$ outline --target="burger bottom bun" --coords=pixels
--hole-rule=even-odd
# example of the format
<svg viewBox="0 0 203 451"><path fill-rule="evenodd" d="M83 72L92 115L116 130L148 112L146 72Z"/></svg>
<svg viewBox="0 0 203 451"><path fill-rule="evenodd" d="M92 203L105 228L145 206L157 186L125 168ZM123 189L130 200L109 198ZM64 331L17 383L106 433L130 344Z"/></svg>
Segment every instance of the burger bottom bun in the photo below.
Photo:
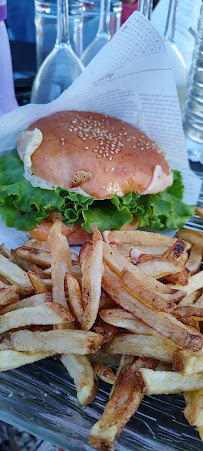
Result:
<svg viewBox="0 0 203 451"><path fill-rule="evenodd" d="M85 243L87 241L92 239L92 234L89 233L84 230L81 226L77 225L73 227L69 227L64 224L62 228L62 233L66 236L68 241L70 245L81 245ZM50 221L46 221L38 224L35 228L31 229L29 233L30 233L31 238L36 239L42 241L47 241L50 230L53 224L54 223ZM136 217L135 216L131 222L131 223L124 225L121 230L136 230L138 227L138 221Z"/></svg>

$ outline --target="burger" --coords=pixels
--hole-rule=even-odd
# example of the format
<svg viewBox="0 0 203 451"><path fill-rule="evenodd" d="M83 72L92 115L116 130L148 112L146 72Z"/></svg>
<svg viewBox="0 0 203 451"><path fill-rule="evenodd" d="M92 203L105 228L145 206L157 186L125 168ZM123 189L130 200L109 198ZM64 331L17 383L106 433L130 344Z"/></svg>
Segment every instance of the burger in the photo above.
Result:
<svg viewBox="0 0 203 451"><path fill-rule="evenodd" d="M92 225L96 224L100 231L126 228L135 228L137 223L142 227L150 227L151 231L167 228L178 228L183 226L187 218L193 217L195 207L186 205L182 201L184 188L182 183L181 174L177 171L171 171L163 151L141 131L122 121L104 114L73 111L62 111L40 119L29 126L18 139L17 148L10 154L0 158L0 215L7 226L30 232L31 236L45 240L52 224L56 219L61 218L64 224L63 233L67 235L71 244L81 244L91 231Z"/></svg>

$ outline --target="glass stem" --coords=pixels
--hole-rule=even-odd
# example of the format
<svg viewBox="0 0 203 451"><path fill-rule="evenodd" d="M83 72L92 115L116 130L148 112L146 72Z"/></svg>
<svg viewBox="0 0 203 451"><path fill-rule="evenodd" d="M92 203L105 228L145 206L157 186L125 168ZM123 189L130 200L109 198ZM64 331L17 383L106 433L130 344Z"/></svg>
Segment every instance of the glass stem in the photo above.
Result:
<svg viewBox="0 0 203 451"><path fill-rule="evenodd" d="M58 46L61 44L70 44L69 35L69 27L68 8L68 0L57 0L57 30L56 45Z"/></svg>
<svg viewBox="0 0 203 451"><path fill-rule="evenodd" d="M110 38L110 12L111 0L101 0L100 5L100 12L99 25L97 35L103 34L107 34Z"/></svg>
<svg viewBox="0 0 203 451"><path fill-rule="evenodd" d="M144 15L148 20L151 20L151 16L153 7L153 0L138 0L138 11Z"/></svg>
<svg viewBox="0 0 203 451"><path fill-rule="evenodd" d="M176 24L176 12L178 4L178 0L170 0L168 10L164 35L164 38L165 40L174 41L175 28Z"/></svg>

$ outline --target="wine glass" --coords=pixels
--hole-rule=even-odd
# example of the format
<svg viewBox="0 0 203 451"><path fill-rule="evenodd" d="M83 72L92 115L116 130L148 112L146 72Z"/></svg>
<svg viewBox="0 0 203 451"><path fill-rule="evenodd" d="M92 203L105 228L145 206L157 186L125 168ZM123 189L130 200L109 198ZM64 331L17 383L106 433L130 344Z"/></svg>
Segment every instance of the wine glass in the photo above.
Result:
<svg viewBox="0 0 203 451"><path fill-rule="evenodd" d="M56 42L53 49L43 62L37 74L32 88L31 99L31 103L48 103L59 97L62 92L70 86L77 77L81 74L84 69L84 66L74 52L70 44L69 33L68 2L68 0L57 0L57 33Z"/></svg>
<svg viewBox="0 0 203 451"><path fill-rule="evenodd" d="M176 44L174 39L176 24L176 12L178 5L179 0L170 0L168 10L164 35L165 46L167 51L171 67L173 71L175 79L178 96L179 100L180 108L182 109L185 97L185 92L187 81L187 69L185 61Z"/></svg>
<svg viewBox="0 0 203 451"><path fill-rule="evenodd" d="M148 20L151 20L151 16L153 7L153 0L138 0L138 11L144 15Z"/></svg>
<svg viewBox="0 0 203 451"><path fill-rule="evenodd" d="M110 29L110 10L111 0L101 0L100 7L99 27L95 38L89 45L84 52L82 56L81 60L85 67L89 64L89 63L102 48L109 40L111 38Z"/></svg>

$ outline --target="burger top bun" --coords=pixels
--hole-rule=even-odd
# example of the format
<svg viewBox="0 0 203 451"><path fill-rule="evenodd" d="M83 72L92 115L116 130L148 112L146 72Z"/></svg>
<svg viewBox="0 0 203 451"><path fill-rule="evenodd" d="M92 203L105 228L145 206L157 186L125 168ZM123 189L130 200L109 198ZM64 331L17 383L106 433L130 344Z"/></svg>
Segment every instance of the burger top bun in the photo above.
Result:
<svg viewBox="0 0 203 451"><path fill-rule="evenodd" d="M168 164L163 153L158 146L143 133L132 126L120 120L97 113L70 111L63 111L41 119L32 124L27 130L31 131L37 129L41 131L42 137L31 156L31 170L34 175L56 186L74 190L79 187L88 195L96 199L102 199L111 198L113 194L123 195L135 191L143 194L160 192L172 184L172 176ZM18 140L18 151L22 159L22 148L23 136Z"/></svg>

